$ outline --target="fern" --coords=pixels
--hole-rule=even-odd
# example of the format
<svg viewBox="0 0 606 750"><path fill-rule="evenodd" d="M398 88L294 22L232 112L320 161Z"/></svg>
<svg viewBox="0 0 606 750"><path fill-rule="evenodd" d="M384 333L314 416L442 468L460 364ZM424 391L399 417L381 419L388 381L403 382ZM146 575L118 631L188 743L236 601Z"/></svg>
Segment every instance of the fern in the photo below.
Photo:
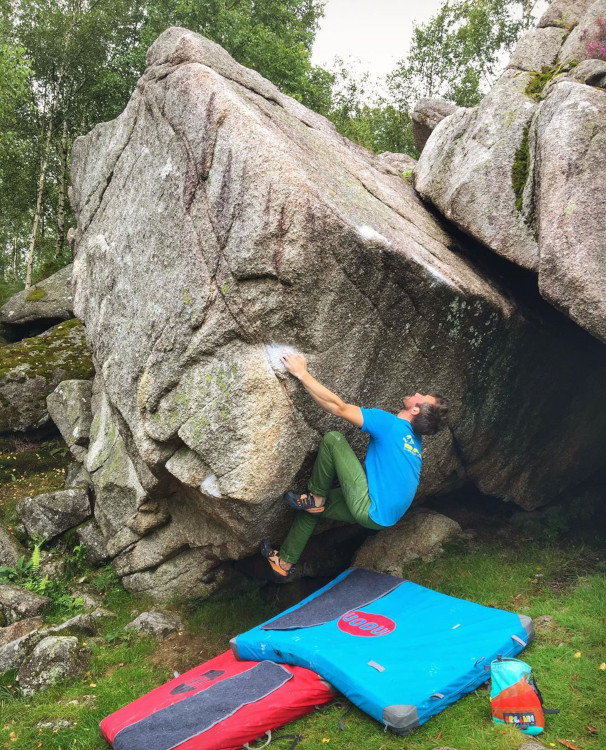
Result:
<svg viewBox="0 0 606 750"><path fill-rule="evenodd" d="M36 573L38 573L41 559L41 548L44 541L41 541L34 544L31 559L31 564L32 570Z"/></svg>

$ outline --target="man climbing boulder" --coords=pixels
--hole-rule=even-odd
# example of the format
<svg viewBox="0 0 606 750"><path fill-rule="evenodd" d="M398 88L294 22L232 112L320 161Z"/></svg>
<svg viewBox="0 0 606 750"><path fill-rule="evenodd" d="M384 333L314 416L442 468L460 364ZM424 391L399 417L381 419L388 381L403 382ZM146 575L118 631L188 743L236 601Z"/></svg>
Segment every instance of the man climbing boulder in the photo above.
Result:
<svg viewBox="0 0 606 750"><path fill-rule="evenodd" d="M280 549L276 549L266 540L262 540L261 551L277 577L286 578L292 574L320 516L350 523L357 523L366 528L377 530L394 525L410 507L418 486L421 469L421 436L435 434L447 424L448 404L442 396L417 393L404 397L402 407L396 415L380 409L367 409L345 402L318 381L308 372L306 359L300 354L283 351L280 358L287 370L298 379L317 404L329 413L346 420L371 436L364 467L343 435L338 432L328 432L322 439L306 493L298 494L289 490L282 497L283 502L298 511L292 526Z"/></svg>

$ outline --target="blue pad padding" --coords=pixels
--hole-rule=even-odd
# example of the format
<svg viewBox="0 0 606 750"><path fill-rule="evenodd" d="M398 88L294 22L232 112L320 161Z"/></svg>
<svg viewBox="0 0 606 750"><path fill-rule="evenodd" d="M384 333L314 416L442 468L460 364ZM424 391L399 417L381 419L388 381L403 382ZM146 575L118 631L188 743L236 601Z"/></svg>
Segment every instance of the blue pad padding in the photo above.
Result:
<svg viewBox="0 0 606 750"><path fill-rule="evenodd" d="M369 603L353 607L345 614L341 605L330 608L331 592L336 592L336 601L340 600L341 582L369 581L355 569L350 569L310 597L264 624L238 636L233 644L238 659L268 659L306 667L315 671L371 716L398 732L406 733L486 681L490 675L484 667L498 656L516 656L534 636L530 618L448 596L392 576L393 588ZM324 601L321 609L338 613L332 619L311 626L304 620L301 627L292 627L291 613L310 611L309 607L314 600ZM289 629L271 629L272 623L290 623Z"/></svg>

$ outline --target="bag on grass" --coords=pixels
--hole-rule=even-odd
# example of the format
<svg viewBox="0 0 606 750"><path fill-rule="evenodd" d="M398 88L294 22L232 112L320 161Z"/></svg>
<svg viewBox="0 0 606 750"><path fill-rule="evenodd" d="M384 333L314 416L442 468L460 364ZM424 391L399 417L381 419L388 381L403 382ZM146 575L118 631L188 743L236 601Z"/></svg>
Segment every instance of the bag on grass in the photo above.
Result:
<svg viewBox="0 0 606 750"><path fill-rule="evenodd" d="M523 661L511 658L499 658L491 662L491 708L493 721L519 728L524 734L537 735L545 729L545 714L559 713L558 709L544 709L542 696L537 686L530 666Z"/></svg>

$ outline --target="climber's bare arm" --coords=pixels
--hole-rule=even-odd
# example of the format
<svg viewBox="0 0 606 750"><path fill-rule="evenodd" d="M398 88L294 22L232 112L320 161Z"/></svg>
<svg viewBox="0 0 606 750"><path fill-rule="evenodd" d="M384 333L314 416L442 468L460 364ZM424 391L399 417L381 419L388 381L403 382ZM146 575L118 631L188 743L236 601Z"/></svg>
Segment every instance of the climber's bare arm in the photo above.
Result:
<svg viewBox="0 0 606 750"><path fill-rule="evenodd" d="M306 359L299 354L283 352L280 358L289 372L299 380L317 404L323 409L329 413L346 420L358 427L363 426L363 417L360 407L351 404L347 404L338 396L323 385L308 372Z"/></svg>

